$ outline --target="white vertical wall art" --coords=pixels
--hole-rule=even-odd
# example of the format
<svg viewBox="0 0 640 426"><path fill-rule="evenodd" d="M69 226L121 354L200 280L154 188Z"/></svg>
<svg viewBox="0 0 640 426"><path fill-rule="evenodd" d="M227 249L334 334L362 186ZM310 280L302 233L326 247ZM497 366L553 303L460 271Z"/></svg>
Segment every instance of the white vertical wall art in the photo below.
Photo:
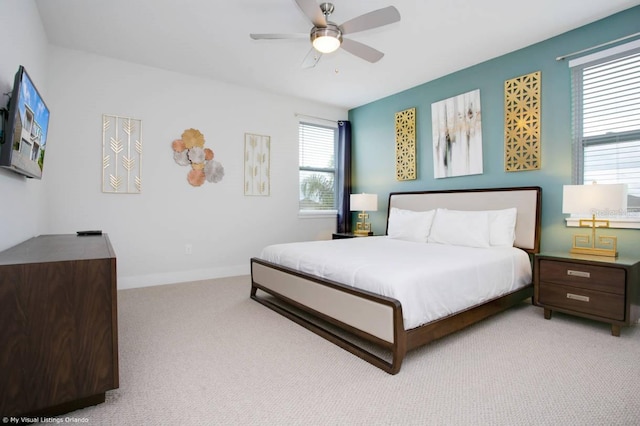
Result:
<svg viewBox="0 0 640 426"><path fill-rule="evenodd" d="M434 178L440 178L478 174L483 174L482 141L480 93L479 89L437 102L432 104L433 157L434 165Z"/></svg>
<svg viewBox="0 0 640 426"><path fill-rule="evenodd" d="M141 181L142 171L142 139L141 120L111 115L103 114L102 151L103 160L102 185L102 191L106 193L122 193L139 194L142 189Z"/></svg>
<svg viewBox="0 0 640 426"><path fill-rule="evenodd" d="M245 133L244 182L244 195L249 196L270 196L270 137L268 136Z"/></svg>

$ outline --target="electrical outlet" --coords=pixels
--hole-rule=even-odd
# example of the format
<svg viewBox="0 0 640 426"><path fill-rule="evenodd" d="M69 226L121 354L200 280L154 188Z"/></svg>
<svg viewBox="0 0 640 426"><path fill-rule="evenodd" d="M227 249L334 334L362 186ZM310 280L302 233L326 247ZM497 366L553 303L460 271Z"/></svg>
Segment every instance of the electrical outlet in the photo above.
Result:
<svg viewBox="0 0 640 426"><path fill-rule="evenodd" d="M192 248L193 250L192 244L186 244L185 247L185 254L187 255L191 255L192 253Z"/></svg>

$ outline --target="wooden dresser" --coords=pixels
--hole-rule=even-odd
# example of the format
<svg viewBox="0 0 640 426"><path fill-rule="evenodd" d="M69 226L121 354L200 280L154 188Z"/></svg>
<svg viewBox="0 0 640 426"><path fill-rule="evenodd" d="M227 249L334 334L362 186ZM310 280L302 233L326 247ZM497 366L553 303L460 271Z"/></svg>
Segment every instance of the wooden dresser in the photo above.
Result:
<svg viewBox="0 0 640 426"><path fill-rule="evenodd" d="M598 256L572 255L565 253L536 254L534 265L534 304L544 307L544 318L550 319L553 311L557 311L610 323L612 335L619 336L621 326L634 324L640 316L640 259L618 258L610 258Z"/></svg>
<svg viewBox="0 0 640 426"><path fill-rule="evenodd" d="M107 235L87 236L65 235L41 235L0 253L0 416L53 416L105 401L105 391L119 387L117 312L116 257Z"/></svg>

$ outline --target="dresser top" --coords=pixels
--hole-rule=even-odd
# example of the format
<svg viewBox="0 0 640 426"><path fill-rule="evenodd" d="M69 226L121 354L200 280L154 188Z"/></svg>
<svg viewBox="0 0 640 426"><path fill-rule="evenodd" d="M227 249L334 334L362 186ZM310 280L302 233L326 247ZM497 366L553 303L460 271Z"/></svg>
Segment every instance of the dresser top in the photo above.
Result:
<svg viewBox="0 0 640 426"><path fill-rule="evenodd" d="M38 263L95 259L116 258L115 253L106 234L86 236L78 236L74 234L66 234L64 235L41 235L25 241L0 253L0 265L9 265L21 263Z"/></svg>

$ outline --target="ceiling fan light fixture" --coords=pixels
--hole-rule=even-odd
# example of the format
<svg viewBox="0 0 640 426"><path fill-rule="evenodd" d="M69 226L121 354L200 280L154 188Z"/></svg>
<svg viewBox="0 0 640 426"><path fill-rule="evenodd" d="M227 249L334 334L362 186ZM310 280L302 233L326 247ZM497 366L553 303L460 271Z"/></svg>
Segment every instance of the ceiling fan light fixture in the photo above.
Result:
<svg viewBox="0 0 640 426"><path fill-rule="evenodd" d="M322 53L329 53L333 52L339 48L342 42L342 32L333 24L328 23L328 26L324 28L320 28L314 27L310 35L312 44L315 49Z"/></svg>
<svg viewBox="0 0 640 426"><path fill-rule="evenodd" d="M294 0L298 7L313 25L308 34L313 47L305 57L302 68L310 68L316 65L323 53L331 53L340 48L353 55L371 63L379 61L385 54L365 44L349 39L343 39L343 33L347 35L388 25L400 21L400 14L393 5L363 14L337 25L329 20L334 11L333 3L323 2L318 5L317 0ZM275 33L273 34L250 34L251 39L257 40L262 39L285 39L305 37L305 34L289 34Z"/></svg>

